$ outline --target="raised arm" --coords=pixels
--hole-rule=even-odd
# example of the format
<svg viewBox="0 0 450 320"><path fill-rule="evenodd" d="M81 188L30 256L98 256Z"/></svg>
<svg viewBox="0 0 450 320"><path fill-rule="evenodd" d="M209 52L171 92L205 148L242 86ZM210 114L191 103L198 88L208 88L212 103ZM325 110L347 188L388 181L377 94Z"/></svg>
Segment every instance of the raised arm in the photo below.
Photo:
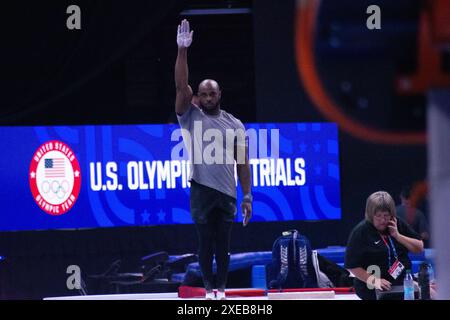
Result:
<svg viewBox="0 0 450 320"><path fill-rule="evenodd" d="M187 48L191 45L193 36L193 31L190 31L189 22L184 19L178 27L177 34L177 38L178 52L176 61L175 66L175 77L176 93L175 110L178 115L182 115L185 111L186 112L190 105L193 93L192 89L188 83L188 73L187 52Z"/></svg>
<svg viewBox="0 0 450 320"><path fill-rule="evenodd" d="M397 225L397 220L398 219L394 218L389 222L388 226L390 235L394 238L400 243L407 248L409 252L416 253L421 253L424 249L424 245L422 240L418 240L410 237L408 237L399 233Z"/></svg>

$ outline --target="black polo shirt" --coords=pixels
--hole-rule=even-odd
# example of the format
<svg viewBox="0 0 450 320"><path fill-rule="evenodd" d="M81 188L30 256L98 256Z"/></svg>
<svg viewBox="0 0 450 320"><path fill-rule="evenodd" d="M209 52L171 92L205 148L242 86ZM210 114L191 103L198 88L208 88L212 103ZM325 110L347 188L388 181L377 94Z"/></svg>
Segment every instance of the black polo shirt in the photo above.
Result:
<svg viewBox="0 0 450 320"><path fill-rule="evenodd" d="M350 269L360 267L366 270L371 265L376 265L380 267L381 277L389 281L394 285L402 285L406 269L411 269L411 262L409 258L407 248L391 237L390 238L397 254L398 259L405 267L403 271L395 281L388 273L389 267L389 252L385 242L381 238L380 234L370 221L362 220L351 232L347 245L345 257L345 268ZM364 299L375 299L375 291L367 289L367 284L355 278L354 284L357 295ZM397 227L400 234L408 237L420 240L420 236L415 232L401 219L397 217ZM389 240L387 242L390 248L391 264L395 262L394 251Z"/></svg>

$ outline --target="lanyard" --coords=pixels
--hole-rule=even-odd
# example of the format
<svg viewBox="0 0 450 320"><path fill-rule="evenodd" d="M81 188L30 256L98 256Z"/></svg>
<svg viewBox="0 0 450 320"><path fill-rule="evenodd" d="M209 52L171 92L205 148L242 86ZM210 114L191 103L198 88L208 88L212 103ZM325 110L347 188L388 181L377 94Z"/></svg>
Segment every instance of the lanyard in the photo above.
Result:
<svg viewBox="0 0 450 320"><path fill-rule="evenodd" d="M391 252L390 247L386 240L382 235L381 238L386 246L388 250L388 268L391 267ZM395 259L398 260L398 256L394 245L390 236L387 236L387 238L388 238L392 248L394 256Z"/></svg>

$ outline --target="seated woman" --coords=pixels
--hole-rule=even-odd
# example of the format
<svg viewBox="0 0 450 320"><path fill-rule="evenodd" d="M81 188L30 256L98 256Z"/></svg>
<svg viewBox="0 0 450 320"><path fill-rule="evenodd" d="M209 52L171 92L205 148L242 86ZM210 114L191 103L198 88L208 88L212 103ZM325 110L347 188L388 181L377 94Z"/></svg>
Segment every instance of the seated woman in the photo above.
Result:
<svg viewBox="0 0 450 320"><path fill-rule="evenodd" d="M419 235L414 232L403 220L397 219L394 200L387 192L379 191L369 195L366 203L365 220L361 221L351 232L346 249L345 262L345 267L355 275L354 286L357 295L364 300L376 300L375 289L384 290L389 290L392 285L402 285L406 270L411 270L411 262L408 256L408 252L419 253L423 251L423 243Z"/></svg>

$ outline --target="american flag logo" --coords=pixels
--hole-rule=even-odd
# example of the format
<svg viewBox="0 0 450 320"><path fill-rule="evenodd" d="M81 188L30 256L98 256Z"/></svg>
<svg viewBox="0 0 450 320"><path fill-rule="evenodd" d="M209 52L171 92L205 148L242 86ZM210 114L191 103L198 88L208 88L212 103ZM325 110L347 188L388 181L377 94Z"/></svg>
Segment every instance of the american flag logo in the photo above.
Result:
<svg viewBox="0 0 450 320"><path fill-rule="evenodd" d="M64 158L49 158L45 159L45 177L48 178L64 178L65 176L65 162Z"/></svg>

